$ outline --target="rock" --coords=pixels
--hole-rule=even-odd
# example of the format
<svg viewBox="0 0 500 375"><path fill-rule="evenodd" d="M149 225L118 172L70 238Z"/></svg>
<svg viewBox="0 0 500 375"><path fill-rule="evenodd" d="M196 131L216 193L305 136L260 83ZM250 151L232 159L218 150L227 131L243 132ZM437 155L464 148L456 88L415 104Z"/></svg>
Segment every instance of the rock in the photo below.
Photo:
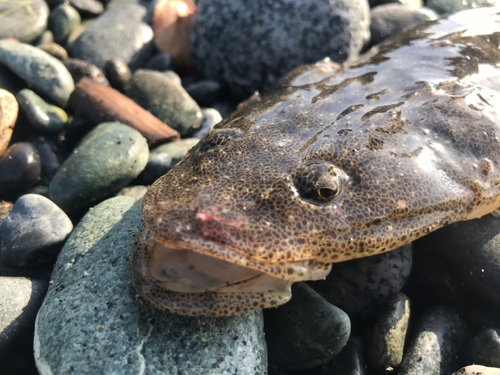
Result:
<svg viewBox="0 0 500 375"><path fill-rule="evenodd" d="M12 134L16 121L18 114L18 104L15 98L11 93L4 89L0 89L0 156L4 153L8 146L11 139Z"/></svg>
<svg viewBox="0 0 500 375"><path fill-rule="evenodd" d="M58 252L73 229L72 223L65 213L50 200L40 195L28 194L19 198L10 212L0 226L0 261L5 265L16 268L36 265L54 260Z"/></svg>
<svg viewBox="0 0 500 375"><path fill-rule="evenodd" d="M68 54L66 50L61 46L59 44L53 43L49 43L51 44L45 44L39 45L36 47L47 53L53 57L59 60L63 61L68 59Z"/></svg>
<svg viewBox="0 0 500 375"><path fill-rule="evenodd" d="M152 58L145 67L145 69L158 71L163 72L170 70L176 71L177 65L174 59L170 54L166 53L160 53Z"/></svg>
<svg viewBox="0 0 500 375"><path fill-rule="evenodd" d="M222 90L221 86L218 82L211 80L207 79L195 82L185 87L187 93L202 107L210 107L219 100L220 95Z"/></svg>
<svg viewBox="0 0 500 375"><path fill-rule="evenodd" d="M0 158L0 197L9 200L14 200L25 192L40 180L41 168L40 158L35 148L30 143L20 142L11 145Z"/></svg>
<svg viewBox="0 0 500 375"><path fill-rule="evenodd" d="M345 312L329 303L305 283L297 283L292 286L292 299L287 303L275 309L269 309L264 312L266 333L266 339L268 346L270 363L279 369L285 371L291 370L296 371L311 369L315 367L328 362L340 352L349 338L351 326L349 318Z"/></svg>
<svg viewBox="0 0 500 375"><path fill-rule="evenodd" d="M292 69L303 64L315 62L328 56L333 60L340 63L358 54L369 35L369 10L366 0L313 1L307 0L292 0L284 2L270 2L266 0L259 0L246 3L230 0L199 0L198 10L192 30L191 43L194 64L205 76L228 86L239 101L243 100L252 95L255 90L263 90Z"/></svg>
<svg viewBox="0 0 500 375"><path fill-rule="evenodd" d="M495 367L500 368L500 329L490 328L478 333L472 340L468 346L466 355L468 362L486 366Z"/></svg>
<svg viewBox="0 0 500 375"><path fill-rule="evenodd" d="M29 140L30 142L35 148L40 158L41 164L41 183L49 185L56 173L60 166L60 164L57 156L53 150L50 142L43 136L32 136Z"/></svg>
<svg viewBox="0 0 500 375"><path fill-rule="evenodd" d="M451 375L500 375L500 368L494 368L477 365L472 365L464 367Z"/></svg>
<svg viewBox="0 0 500 375"><path fill-rule="evenodd" d="M146 140L140 133L128 126L116 122L100 124L90 132L78 146L70 157L63 164L54 178L50 186L50 197L55 203L66 211L87 207L121 189L138 176L145 166L149 155L149 151Z"/></svg>
<svg viewBox="0 0 500 375"><path fill-rule="evenodd" d="M107 78L109 79L111 87L125 94L128 83L132 76L130 69L126 63L122 60L114 58L107 61L104 66L104 71Z"/></svg>
<svg viewBox="0 0 500 375"><path fill-rule="evenodd" d="M47 288L44 282L37 280L32 280L21 277L0 277L0 352L4 353L9 345L19 337L32 330L33 330L36 315L42 303Z"/></svg>
<svg viewBox="0 0 500 375"><path fill-rule="evenodd" d="M25 43L30 43L40 36L47 26L47 21L49 14L49 9L45 0L28 0L22 1L19 0L15 1L0 1L0 13L1 17L0 28L0 39L13 38Z"/></svg>
<svg viewBox="0 0 500 375"><path fill-rule="evenodd" d="M65 3L63 3L55 8L51 13L49 19L49 28L53 33L54 41L59 44L63 44L66 40L70 34L81 22L81 18L79 13L71 6Z"/></svg>
<svg viewBox="0 0 500 375"><path fill-rule="evenodd" d="M106 87L110 87L110 84L103 72L103 71L93 64L88 62L76 59L69 59L63 62L64 65L68 70L73 78L74 82L77 83L84 77L90 78L99 84Z"/></svg>
<svg viewBox="0 0 500 375"><path fill-rule="evenodd" d="M337 375L365 375L365 366L363 356L363 348L360 340L355 338L350 338L346 345L338 355L335 359L335 364L331 373Z"/></svg>
<svg viewBox="0 0 500 375"><path fill-rule="evenodd" d="M74 43L83 33L95 20L94 18L90 18L92 19L87 19L82 21L81 24L74 28L70 34L67 38L66 42L65 47L72 57L74 57L73 51L73 47Z"/></svg>
<svg viewBox="0 0 500 375"><path fill-rule="evenodd" d="M0 201L0 226L1 224L5 218L9 213L13 206L13 204L9 202L4 201Z"/></svg>
<svg viewBox="0 0 500 375"><path fill-rule="evenodd" d="M411 244L389 252L346 262L332 264L332 270L324 281L309 282L310 285L328 301L348 313L351 318L359 317L363 318L371 314L377 313L390 297L395 293L399 292L404 285L409 275L412 264L412 253Z"/></svg>
<svg viewBox="0 0 500 375"><path fill-rule="evenodd" d="M45 44L49 44L54 43L54 37L52 31L46 29L36 41L36 46Z"/></svg>
<svg viewBox="0 0 500 375"><path fill-rule="evenodd" d="M177 315L151 309L137 298L130 279L128 255L135 236L142 223L140 211L142 202L126 197L117 197L108 200L93 208L82 220L64 247L57 261L52 278L53 282L37 317L34 348L37 365L41 375L70 373L77 369L79 374L112 373L128 374L149 373L176 374L215 374L264 375L267 371L267 361L261 312L256 311L225 318L197 318Z"/></svg>
<svg viewBox="0 0 500 375"><path fill-rule="evenodd" d="M432 10L427 8L414 9L398 3L384 5L378 6L371 11L371 19L370 28L371 40L370 44L374 45L378 44L384 40L389 38L406 29L436 18L439 16Z"/></svg>
<svg viewBox="0 0 500 375"><path fill-rule="evenodd" d="M434 306L425 311L418 324L415 331L415 338L405 354L399 370L398 375L415 375L448 374L458 368L458 355L461 351L467 339L468 333L466 326L453 309L445 306Z"/></svg>
<svg viewBox="0 0 500 375"><path fill-rule="evenodd" d="M182 86L178 75L171 71L163 73L154 71L142 70L138 70L133 75L129 83L127 91L127 95L144 108L176 130L183 136L188 136L192 134L200 128L202 120L201 110L194 100L188 95Z"/></svg>
<svg viewBox="0 0 500 375"><path fill-rule="evenodd" d="M131 197L135 199L139 199L143 197L146 192L147 192L148 188L147 186L139 185L135 185L137 186L132 186L126 187L120 190L116 195L118 196L122 196Z"/></svg>
<svg viewBox="0 0 500 375"><path fill-rule="evenodd" d="M401 4L408 7L415 9L418 9L423 7L423 0L369 0L369 4L371 8L378 7L376 6L387 4Z"/></svg>
<svg viewBox="0 0 500 375"><path fill-rule="evenodd" d="M0 64L0 89L4 89L4 90L8 91L14 95L18 93L17 92L26 87L25 83L18 77L14 73L4 66Z"/></svg>
<svg viewBox="0 0 500 375"><path fill-rule="evenodd" d="M222 117L220 113L216 109L212 108L206 108L201 110L203 117L202 123L200 129L194 133L192 137L200 139L205 137L216 124L222 121Z"/></svg>
<svg viewBox="0 0 500 375"><path fill-rule="evenodd" d="M454 0L426 0L426 6L432 9L437 13L441 15L455 13L462 10L477 8L481 7L498 6L499 2L496 0L476 0L472 1Z"/></svg>
<svg viewBox="0 0 500 375"><path fill-rule="evenodd" d="M128 64L131 69L135 69L143 65L150 56L152 51L152 46L151 42L153 37L152 29L145 23L143 19L146 14L146 8L137 4L127 4L109 10L96 19L74 42L72 46L72 51L75 58L91 62L102 70L106 61L113 58L118 58L123 60Z"/></svg>
<svg viewBox="0 0 500 375"><path fill-rule="evenodd" d="M15 96L21 109L24 113L33 128L44 133L55 133L61 131L65 126L68 121L68 117L65 111L58 107L49 104L31 90L27 89L23 89Z"/></svg>
<svg viewBox="0 0 500 375"><path fill-rule="evenodd" d="M65 107L71 93L74 89L74 84L70 74L61 62L55 58L35 47L25 44L12 42L8 40L0 41L0 63L4 64L16 74L20 77L37 92L42 95L53 101L60 106Z"/></svg>
<svg viewBox="0 0 500 375"><path fill-rule="evenodd" d="M399 366L403 357L403 353L410 315L410 301L407 296L401 293L397 293L390 298L380 313L369 341L368 352L371 368L381 373L385 371L389 368L393 369Z"/></svg>
<svg viewBox="0 0 500 375"><path fill-rule="evenodd" d="M89 119L85 116L79 112L76 112L73 117L70 123L67 125L65 135L66 143L69 147L74 148L88 132L90 132L97 124L96 122Z"/></svg>
<svg viewBox="0 0 500 375"><path fill-rule="evenodd" d="M81 13L87 15L93 16L98 15L102 13L104 9L103 4L97 0L69 0L69 5L70 5ZM66 0L47 0L48 3L53 6L65 3Z"/></svg>

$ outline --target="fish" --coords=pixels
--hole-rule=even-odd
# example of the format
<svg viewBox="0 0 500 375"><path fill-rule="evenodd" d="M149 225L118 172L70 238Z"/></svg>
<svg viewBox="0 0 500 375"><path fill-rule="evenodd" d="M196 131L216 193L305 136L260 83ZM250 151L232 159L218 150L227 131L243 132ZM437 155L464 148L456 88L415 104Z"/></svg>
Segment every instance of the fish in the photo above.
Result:
<svg viewBox="0 0 500 375"><path fill-rule="evenodd" d="M251 98L215 127L170 171L151 186L143 200L142 214L144 223L135 240L130 253L131 278L136 291L152 307L178 314L197 316L229 316L251 310L275 307L291 299L291 284L299 281L324 279L334 263L378 254L396 249L453 222L474 219L495 211L500 205L500 149L498 135L500 128L500 50L500 11L493 7L462 12L409 29L374 48L354 62L342 66L327 59L297 68L278 81L269 91Z"/></svg>

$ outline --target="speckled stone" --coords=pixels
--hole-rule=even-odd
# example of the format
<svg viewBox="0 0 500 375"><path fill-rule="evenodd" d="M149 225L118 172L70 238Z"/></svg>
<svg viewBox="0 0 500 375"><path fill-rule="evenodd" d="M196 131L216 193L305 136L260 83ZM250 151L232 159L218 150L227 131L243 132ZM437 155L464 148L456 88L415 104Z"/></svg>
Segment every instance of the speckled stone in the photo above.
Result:
<svg viewBox="0 0 500 375"><path fill-rule="evenodd" d="M190 97L182 86L179 76L175 73L170 71L164 73L150 70L138 70L133 75L128 85L127 95L144 108L176 130L183 136L189 136L201 128L202 116L200 108L196 102Z"/></svg>
<svg viewBox="0 0 500 375"><path fill-rule="evenodd" d="M270 364L281 370L286 371L290 370L297 371L310 369L328 362L334 358L344 347L350 335L351 325L348 315L344 311L329 303L305 283L297 283L292 286L292 299L287 303L275 309L269 309L264 311L266 334L266 339L268 346Z"/></svg>
<svg viewBox="0 0 500 375"><path fill-rule="evenodd" d="M16 268L36 265L54 260L58 252L73 229L72 222L63 211L47 198L37 194L28 194L22 196L15 202L14 206L0 227L0 261L5 265Z"/></svg>
<svg viewBox="0 0 500 375"><path fill-rule="evenodd" d="M38 48L22 43L15 43L8 40L0 41L0 63L4 64L27 83L35 91L51 100L56 104L60 106L65 107L71 93L74 89L73 79L67 70L61 62Z"/></svg>
<svg viewBox="0 0 500 375"><path fill-rule="evenodd" d="M464 367L451 375L500 375L500 368L494 368L477 365L472 365Z"/></svg>
<svg viewBox="0 0 500 375"><path fill-rule="evenodd" d="M402 293L397 293L390 298L380 313L369 341L368 352L371 368L382 373L389 368L395 369L401 363L410 316L410 302L407 296Z"/></svg>
<svg viewBox="0 0 500 375"><path fill-rule="evenodd" d="M492 328L488 328L478 333L467 347L466 357L469 363L473 363L481 365L500 368L500 329Z"/></svg>
<svg viewBox="0 0 500 375"><path fill-rule="evenodd" d="M201 110L203 117L201 126L199 130L193 134L193 138L197 138L200 139L206 136L215 125L221 121L222 121L222 117L220 113L216 109L212 108L206 108Z"/></svg>
<svg viewBox="0 0 500 375"><path fill-rule="evenodd" d="M68 70L72 76L75 83L77 83L81 78L86 77L91 79L103 86L110 87L110 84L103 72L103 71L93 64L88 62L76 59L69 59L63 62L63 63Z"/></svg>
<svg viewBox="0 0 500 375"><path fill-rule="evenodd" d="M68 374L77 369L78 374L172 374L267 375L267 360L261 312L256 311L225 318L194 318L153 310L136 297L136 293L130 281L128 255L135 236L141 224L141 202L128 197L116 197L102 203L89 211L76 228L60 254L52 276L53 281L38 315L35 331L35 357L40 374Z"/></svg>
<svg viewBox="0 0 500 375"><path fill-rule="evenodd" d="M143 19L146 14L146 8L137 4L126 4L109 10L96 19L72 44L72 51L75 58L91 62L101 69L103 69L105 62L112 58L118 58L123 60L129 65L131 69L135 69L143 65L151 55L153 34L151 27L145 23Z"/></svg>
<svg viewBox="0 0 500 375"><path fill-rule="evenodd" d="M24 113L33 128L41 132L48 133L53 133L61 131L65 126L68 121L68 117L65 111L58 107L49 104L31 90L27 89L23 89L15 96L21 109Z"/></svg>
<svg viewBox="0 0 500 375"><path fill-rule="evenodd" d="M369 8L366 0L313 1L307 0L290 0L275 2L264 0L251 1L215 0L199 0L196 19L193 25L191 39L192 54L195 65L205 76L227 85L240 100L246 99L256 90L261 90L267 87L277 79L299 65L314 62L328 56L337 62L342 62L359 52L369 35Z"/></svg>
<svg viewBox="0 0 500 375"><path fill-rule="evenodd" d="M462 10L484 7L493 6L497 6L500 2L496 0L476 0L472 1L456 0L426 0L426 6L432 9L436 12L441 15L455 13Z"/></svg>
<svg viewBox="0 0 500 375"><path fill-rule="evenodd" d="M113 58L107 61L104 66L104 71L106 76L109 80L111 87L125 94L127 87L128 83L132 76L130 69L124 61L120 59Z"/></svg>
<svg viewBox="0 0 500 375"><path fill-rule="evenodd" d="M0 89L0 156L4 153L7 148L12 136L13 129L15 125L18 114L18 104L15 98L11 93L4 89Z"/></svg>
<svg viewBox="0 0 500 375"><path fill-rule="evenodd" d="M0 12L1 16L0 29L0 39L9 38L14 38L22 42L30 43L40 36L47 26L47 21L49 14L49 9L45 0L12 0L8 1L0 1Z"/></svg>
<svg viewBox="0 0 500 375"><path fill-rule="evenodd" d="M71 6L65 3L63 3L55 8L51 13L49 17L49 27L53 34L54 40L56 43L63 44L74 28L78 26L81 22L81 18L79 13Z"/></svg>
<svg viewBox="0 0 500 375"><path fill-rule="evenodd" d="M63 164L54 178L50 186L50 196L53 201L66 211L89 206L93 203L114 193L125 186L140 174L148 161L149 151L146 139L138 132L129 126L116 122L100 124L85 137L72 154Z"/></svg>
<svg viewBox="0 0 500 375"><path fill-rule="evenodd" d="M458 357L468 337L467 327L453 309L445 306L435 306L426 310L416 327L413 341L405 354L399 370L398 375L424 375L447 374L452 372L459 368Z"/></svg>

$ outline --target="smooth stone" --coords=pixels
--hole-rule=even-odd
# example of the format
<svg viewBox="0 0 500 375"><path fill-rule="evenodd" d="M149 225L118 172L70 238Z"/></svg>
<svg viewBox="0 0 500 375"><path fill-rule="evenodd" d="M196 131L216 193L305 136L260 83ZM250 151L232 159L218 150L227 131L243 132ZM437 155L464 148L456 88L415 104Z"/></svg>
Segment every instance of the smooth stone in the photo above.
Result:
<svg viewBox="0 0 500 375"><path fill-rule="evenodd" d="M51 143L43 136L33 136L29 138L30 143L34 146L37 151L40 158L41 164L41 183L48 185L55 175L59 169L60 165L58 158L55 152L53 151ZM40 194L43 195L48 195L46 194Z"/></svg>
<svg viewBox="0 0 500 375"><path fill-rule="evenodd" d="M141 224L141 200L125 197L114 197L91 209L80 222L65 245L56 263L48 293L37 317L34 348L37 365L41 375L52 374L65 374L77 371L80 375L101 373L112 374L173 374L263 375L267 373L267 360L263 329L262 312L254 311L240 315L222 318L187 317L152 309L139 299L131 283L128 256L135 236Z"/></svg>
<svg viewBox="0 0 500 375"><path fill-rule="evenodd" d="M58 252L73 229L72 222L64 212L50 200L44 196L33 194L27 194L20 197L15 203L12 209L0 226L0 261L5 265L16 268L36 265L54 260Z"/></svg>
<svg viewBox="0 0 500 375"><path fill-rule="evenodd" d="M222 121L222 117L220 113L216 109L212 108L205 108L201 110L203 118L201 126L198 131L194 133L192 137L200 139L205 137L216 124Z"/></svg>
<svg viewBox="0 0 500 375"><path fill-rule="evenodd" d="M411 243L389 252L368 257L333 264L331 272L324 281L309 282L310 285L328 301L348 313L351 319L362 318L379 312L382 307L391 296L401 290L409 276L412 265L412 252Z"/></svg>
<svg viewBox="0 0 500 375"><path fill-rule="evenodd" d="M34 194L39 195L44 197L49 198L49 189L47 185L44 185L40 184L38 185L37 185L28 190L27 194Z"/></svg>
<svg viewBox="0 0 500 375"><path fill-rule="evenodd" d="M27 83L35 91L51 100L61 107L66 107L69 97L74 88L73 79L67 70L61 62L38 48L22 43L15 43L8 40L4 41L0 41L0 63L4 64Z"/></svg>
<svg viewBox="0 0 500 375"><path fill-rule="evenodd" d="M0 198L8 200L14 200L25 192L40 180L41 172L41 165L40 158L36 150L32 144L25 142L20 142L11 145L0 158Z"/></svg>
<svg viewBox="0 0 500 375"><path fill-rule="evenodd" d="M58 205L66 211L87 207L100 200L114 193L128 184L145 168L149 155L149 151L146 139L135 129L117 122L102 123L89 132L67 160L63 164L54 178L50 186L50 197Z"/></svg>
<svg viewBox="0 0 500 375"><path fill-rule="evenodd" d="M55 43L51 43L49 44L45 44L39 45L36 47L54 57L61 61L67 60L68 58L68 54L65 48Z"/></svg>
<svg viewBox="0 0 500 375"><path fill-rule="evenodd" d="M1 224L5 218L9 213L13 206L13 203L4 201L0 201L0 226Z"/></svg>
<svg viewBox="0 0 500 375"><path fill-rule="evenodd" d="M369 8L366 0L348 0L326 1L294 0L275 2L264 0L258 0L246 3L230 0L199 0L196 18L191 29L191 48L194 64L205 76L228 86L239 101L243 100L252 95L255 90L261 91L297 66L318 61L328 56L334 61L340 63L358 54L369 35Z"/></svg>
<svg viewBox="0 0 500 375"><path fill-rule="evenodd" d="M500 375L500 368L494 368L477 365L472 365L464 367L458 371L453 373L452 375Z"/></svg>
<svg viewBox="0 0 500 375"><path fill-rule="evenodd" d="M0 1L0 15L1 19L0 26L0 39L13 38L25 43L30 43L40 36L46 28L49 15L49 8L44 0L19 0L15 1Z"/></svg>
<svg viewBox="0 0 500 375"><path fill-rule="evenodd" d="M182 86L179 76L175 73L171 71L162 73L161 72L146 70L136 70L128 84L127 95L138 104L179 132L183 136L189 136L201 128L202 116L200 108L196 102L190 97Z"/></svg>
<svg viewBox="0 0 500 375"><path fill-rule="evenodd" d="M94 128L97 124L82 114L77 111L73 116L71 122L67 125L65 135L65 140L68 146L73 148L81 141L84 136Z"/></svg>
<svg viewBox="0 0 500 375"><path fill-rule="evenodd" d="M296 371L307 370L326 363L333 359L345 346L350 335L351 325L349 317L344 311L329 303L305 283L297 283L292 285L292 299L287 303L275 309L269 309L264 312L266 339L268 347L270 364L283 371Z"/></svg>
<svg viewBox="0 0 500 375"><path fill-rule="evenodd" d="M17 92L26 87L26 85L19 77L6 67L0 64L0 89L4 89L4 90L8 91L14 95L18 93Z"/></svg>
<svg viewBox="0 0 500 375"><path fill-rule="evenodd" d="M68 121L68 117L65 111L58 107L49 104L42 99L42 98L32 91L28 89L22 89L16 96L19 106L26 116L29 122L34 129L44 133L55 133L61 131L65 126Z"/></svg>
<svg viewBox="0 0 500 375"><path fill-rule="evenodd" d="M365 375L365 365L363 355L363 349L362 344L360 339L354 338L350 338L346 345L339 354L335 357L335 364L331 373L337 375Z"/></svg>
<svg viewBox="0 0 500 375"><path fill-rule="evenodd" d="M410 301L408 297L402 293L395 293L388 301L380 313L370 338L368 349L368 355L370 362L371 368L381 373L385 371L392 371L399 366L403 357L403 353L410 315Z"/></svg>
<svg viewBox="0 0 500 375"><path fill-rule="evenodd" d="M104 71L106 76L109 80L111 87L125 94L127 87L128 83L132 76L130 69L124 61L120 59L113 58L107 61L104 66Z"/></svg>
<svg viewBox="0 0 500 375"><path fill-rule="evenodd" d="M491 367L500 367L500 329L494 328L489 328L480 332L473 338L466 351L466 355L468 362Z"/></svg>
<svg viewBox="0 0 500 375"><path fill-rule="evenodd" d="M49 17L49 27L53 34L54 41L59 44L63 44L72 31L76 27L81 23L81 19L80 15L76 9L69 5L64 3L55 8L51 13Z"/></svg>
<svg viewBox="0 0 500 375"><path fill-rule="evenodd" d="M91 79L103 86L110 87L110 84L103 72L103 71L93 64L88 62L76 59L69 59L63 62L63 63L70 73L73 79L76 84L81 78L86 77Z"/></svg>
<svg viewBox="0 0 500 375"><path fill-rule="evenodd" d="M149 187L142 185L137 185L135 186L129 186L122 189L115 195L120 196L122 196L131 197L135 199L139 199L142 198L147 191Z"/></svg>
<svg viewBox="0 0 500 375"><path fill-rule="evenodd" d="M196 82L189 85L185 86L186 92L197 102L200 107L210 107L219 100L222 92L221 86L217 81L207 79Z"/></svg>
<svg viewBox="0 0 500 375"><path fill-rule="evenodd" d="M9 144L11 138L18 114L18 104L15 98L11 93L4 89L0 89L0 156L5 152Z"/></svg>
<svg viewBox="0 0 500 375"><path fill-rule="evenodd" d="M415 338L404 355L403 360L397 375L425 375L448 374L459 368L458 358L468 337L468 331L466 326L454 310L446 306L435 306L426 310L417 325L414 335Z"/></svg>
<svg viewBox="0 0 500 375"><path fill-rule="evenodd" d="M145 69L158 71L163 72L170 70L175 71L177 67L174 58L170 54L166 53L160 53L155 56L149 61L145 67Z"/></svg>
<svg viewBox="0 0 500 375"><path fill-rule="evenodd" d="M69 4L79 12L85 15L95 16L101 14L104 10L103 4L97 0L69 0ZM47 0L50 6L54 6L62 4L68 1L66 0Z"/></svg>
<svg viewBox="0 0 500 375"><path fill-rule="evenodd" d="M67 38L66 42L65 47L69 54L73 57L73 45L74 43L83 33L95 20L95 18L90 18L92 19L86 19L81 22L81 24L74 28L70 34Z"/></svg>
<svg viewBox="0 0 500 375"><path fill-rule="evenodd" d="M36 46L45 44L49 44L54 43L54 37L52 31L51 31L47 29L47 30L44 31L36 41Z"/></svg>
<svg viewBox="0 0 500 375"><path fill-rule="evenodd" d="M44 282L37 280L32 280L21 277L0 277L0 353L5 353L6 349L20 336L24 335L33 329L36 315L42 303L47 288Z"/></svg>
<svg viewBox="0 0 500 375"><path fill-rule="evenodd" d="M498 6L500 1L494 0L476 0L472 1L456 0L426 0L426 6L432 9L437 13L441 15L449 14L458 12L462 10L479 8L481 7Z"/></svg>
<svg viewBox="0 0 500 375"><path fill-rule="evenodd" d="M118 58L123 60L128 64L131 69L135 69L144 64L151 54L153 45L152 46L153 33L151 27L144 22L144 17L146 14L146 8L137 4L126 4L107 11L99 17L91 24L87 28L72 44L72 50L74 57L94 64L102 70L106 61L113 58Z"/></svg>

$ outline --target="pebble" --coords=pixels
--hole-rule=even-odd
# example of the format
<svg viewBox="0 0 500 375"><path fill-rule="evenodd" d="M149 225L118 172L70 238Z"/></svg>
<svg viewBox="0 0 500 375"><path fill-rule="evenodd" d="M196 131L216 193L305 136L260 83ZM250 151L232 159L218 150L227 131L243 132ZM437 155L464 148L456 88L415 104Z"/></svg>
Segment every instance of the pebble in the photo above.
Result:
<svg viewBox="0 0 500 375"><path fill-rule="evenodd" d="M66 126L65 138L66 142L69 147L73 148L81 141L84 136L94 128L97 124L79 112L76 112L73 116L70 123Z"/></svg>
<svg viewBox="0 0 500 375"><path fill-rule="evenodd" d="M263 90L283 75L299 65L316 62L327 56L337 62L342 62L358 53L369 36L369 10L366 0L313 1L307 0L291 0L284 2L270 2L266 0L258 0L247 3L230 0L199 0L198 10L191 34L191 47L194 64L206 77L227 85L240 101L252 95L255 90Z"/></svg>
<svg viewBox="0 0 500 375"><path fill-rule="evenodd" d="M110 84L103 72L103 71L93 64L88 62L76 59L69 59L63 62L63 63L70 73L75 83L77 83L81 78L86 77L91 79L103 86L110 87Z"/></svg>
<svg viewBox="0 0 500 375"><path fill-rule="evenodd" d="M114 193L128 184L145 168L149 155L149 151L146 139L138 132L132 128L117 122L103 123L94 128L77 147L73 153L63 164L54 178L50 186L50 197L56 204L66 211L87 207L100 200Z"/></svg>
<svg viewBox="0 0 500 375"><path fill-rule="evenodd" d="M212 108L205 108L201 110L203 118L201 126L198 131L194 133L192 137L200 139L205 137L215 125L222 121L222 117L220 113L216 109Z"/></svg>
<svg viewBox="0 0 500 375"><path fill-rule="evenodd" d="M48 186L59 169L60 165L58 158L55 152L53 151L52 146L48 139L45 137L40 135L30 136L29 141L35 148L40 158L41 162L41 178L40 183Z"/></svg>
<svg viewBox="0 0 500 375"><path fill-rule="evenodd" d="M478 333L472 340L467 349L466 356L469 363L473 363L481 365L500 368L500 329L494 328L488 328Z"/></svg>
<svg viewBox="0 0 500 375"><path fill-rule="evenodd" d="M32 280L22 277L6 277L2 276L0 279L0 352L5 353L9 345L21 336L25 335L34 328L35 317L42 303L47 288L44 282L37 280Z"/></svg>
<svg viewBox="0 0 500 375"><path fill-rule="evenodd" d="M40 180L41 172L41 165L40 158L36 150L32 144L25 142L19 142L11 145L0 158L0 199L14 200L25 192Z"/></svg>
<svg viewBox="0 0 500 375"><path fill-rule="evenodd" d="M49 16L49 8L44 0L18 0L14 1L0 1L0 13L1 17L0 28L0 39L13 38L25 43L31 43L42 34L47 25L47 20Z"/></svg>
<svg viewBox="0 0 500 375"><path fill-rule="evenodd" d="M34 129L44 133L55 133L61 131L65 126L68 121L68 117L65 111L58 107L51 105L46 102L39 96L31 90L27 89L22 89L16 96L19 106L26 116L30 124Z"/></svg>
<svg viewBox="0 0 500 375"><path fill-rule="evenodd" d="M78 374L114 373L131 374L148 373L176 374L263 375L267 373L266 347L264 340L262 312L256 311L225 318L196 318L172 314L152 309L138 299L130 279L128 253L141 224L141 200L125 197L114 197L91 209L82 220L63 248L56 264L47 296L38 314L35 332L35 358L40 375L73 373L78 368Z"/></svg>
<svg viewBox="0 0 500 375"><path fill-rule="evenodd" d="M112 58L118 58L123 60L128 64L131 69L136 69L145 64L151 55L153 46L151 42L153 38L152 28L143 21L146 14L146 8L137 4L126 4L108 10L87 27L85 31L73 42L72 47L73 56L78 59L84 60L92 63L101 69L103 69L105 62Z"/></svg>
<svg viewBox="0 0 500 375"><path fill-rule="evenodd" d="M62 107L66 107L70 94L74 89L74 85L72 77L61 62L38 48L22 43L15 43L8 40L4 40L0 42L0 63L4 64L22 79L39 94L46 97Z"/></svg>
<svg viewBox="0 0 500 375"><path fill-rule="evenodd" d="M0 89L3 89L15 95L17 92L26 87L26 84L18 77L14 74L7 68L0 63Z"/></svg>
<svg viewBox="0 0 500 375"><path fill-rule="evenodd" d="M73 228L72 222L62 210L46 197L34 194L27 194L20 197L15 203L12 209L0 227L0 261L5 265L16 268L36 265L54 260Z"/></svg>
<svg viewBox="0 0 500 375"><path fill-rule="evenodd" d="M50 6L58 5L64 3L68 1L70 5L81 13L87 15L93 16L98 15L102 13L104 9L103 4L97 0L47 0Z"/></svg>
<svg viewBox="0 0 500 375"><path fill-rule="evenodd" d="M52 31L46 29L36 41L36 46L45 44L49 44L54 43L54 37Z"/></svg>
<svg viewBox="0 0 500 375"><path fill-rule="evenodd" d="M388 301L381 311L378 318L371 336L368 347L368 354L372 369L381 373L389 369L393 369L399 366L403 357L403 353L410 315L410 301L407 296L402 293L395 293Z"/></svg>
<svg viewBox="0 0 500 375"><path fill-rule="evenodd" d="M292 286L292 299L287 303L275 309L265 310L264 316L270 364L283 371L296 371L307 370L326 363L333 359L343 349L350 335L351 325L348 314L328 302L305 283L297 283Z"/></svg>
<svg viewBox="0 0 500 375"><path fill-rule="evenodd" d="M199 106L187 93L182 86L179 76L175 73L170 71L164 73L150 70L136 70L128 84L127 95L138 104L150 112L171 127L179 132L183 136L189 136L201 128L202 114Z"/></svg>
<svg viewBox="0 0 500 375"><path fill-rule="evenodd" d="M352 319L359 317L363 318L371 314L377 313L390 297L395 293L399 292L404 285L410 273L412 264L412 249L410 244L389 252L346 262L334 263L331 271L324 281L309 282L309 284L329 302L347 312Z"/></svg>
<svg viewBox="0 0 500 375"><path fill-rule="evenodd" d="M12 202L0 201L0 226L1 224L5 218L9 213L13 206Z"/></svg>
<svg viewBox="0 0 500 375"><path fill-rule="evenodd" d="M205 79L200 81L195 82L185 87L187 93L197 102L199 106L204 107L210 107L219 100L222 90L221 86L217 81Z"/></svg>
<svg viewBox="0 0 500 375"><path fill-rule="evenodd" d="M18 104L15 98L11 93L4 89L0 89L0 156L4 153L8 146L11 138L18 114Z"/></svg>
<svg viewBox="0 0 500 375"><path fill-rule="evenodd" d="M345 346L335 359L335 364L331 373L333 375L365 375L365 365L363 355L363 349L362 345L361 340L351 337Z"/></svg>
<svg viewBox="0 0 500 375"><path fill-rule="evenodd" d="M39 49L47 53L53 57L61 61L67 60L68 58L68 54L65 48L64 48L58 44L54 43L49 43L51 44L42 44L37 46Z"/></svg>
<svg viewBox="0 0 500 375"><path fill-rule="evenodd" d="M130 69L124 61L120 59L113 58L105 62L104 68L105 75L109 80L111 86L122 93L126 93L127 86L132 76Z"/></svg>
<svg viewBox="0 0 500 375"><path fill-rule="evenodd" d="M500 375L500 368L494 368L477 365L472 365L464 367L451 375Z"/></svg>
<svg viewBox="0 0 500 375"><path fill-rule="evenodd" d="M441 15L449 14L458 12L462 10L493 6L499 6L500 2L496 0L475 0L471 1L457 0L426 0L426 6L432 9L437 13Z"/></svg>
<svg viewBox="0 0 500 375"><path fill-rule="evenodd" d="M423 375L448 374L459 368L458 363L458 355L463 348L468 336L467 328L454 310L448 307L439 305L430 308L424 312L415 330L414 336L415 338L405 354L397 375Z"/></svg>
<svg viewBox="0 0 500 375"><path fill-rule="evenodd" d="M160 53L155 56L149 61L145 67L145 69L158 71L163 72L170 70L176 71L177 65L174 59L170 54L166 53Z"/></svg>
<svg viewBox="0 0 500 375"><path fill-rule="evenodd" d="M63 3L55 8L51 13L49 17L49 27L53 34L54 41L59 44L63 44L66 40L75 27L81 24L81 19L80 15L77 10L71 6L65 3Z"/></svg>

